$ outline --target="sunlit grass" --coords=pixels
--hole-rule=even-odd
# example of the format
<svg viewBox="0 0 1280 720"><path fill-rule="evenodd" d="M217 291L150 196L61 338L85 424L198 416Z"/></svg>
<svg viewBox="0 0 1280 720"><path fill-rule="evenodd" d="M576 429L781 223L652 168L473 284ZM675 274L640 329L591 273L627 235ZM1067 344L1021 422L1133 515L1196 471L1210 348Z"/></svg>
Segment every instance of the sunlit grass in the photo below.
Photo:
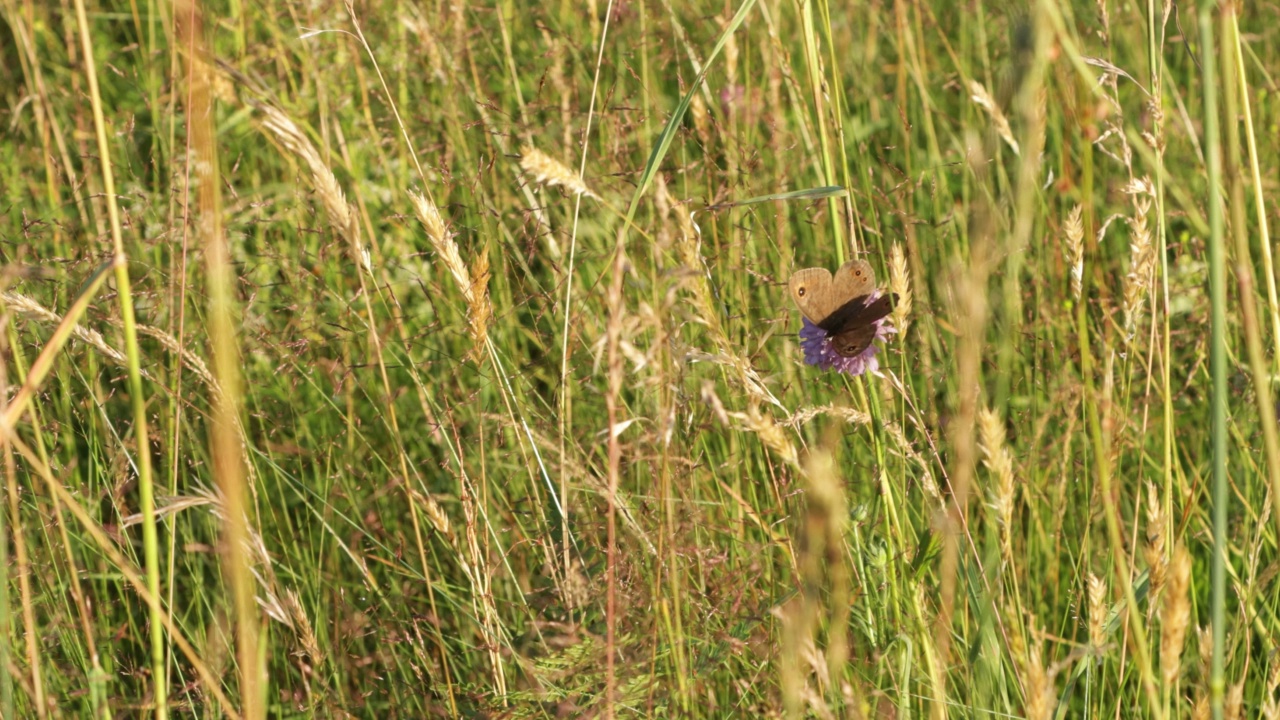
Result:
<svg viewBox="0 0 1280 720"><path fill-rule="evenodd" d="M1273 390L1280 326L1272 243L1277 12L1263 3L1237 9L1037 1L1027 8L953 3L436 3L86 4L0 1L4 141L0 145L5 495L0 592L0 716L481 717L1278 717L1276 512L1280 449ZM785 281L796 268L837 265L864 256L899 301L877 375L850 378L805 366Z"/></svg>

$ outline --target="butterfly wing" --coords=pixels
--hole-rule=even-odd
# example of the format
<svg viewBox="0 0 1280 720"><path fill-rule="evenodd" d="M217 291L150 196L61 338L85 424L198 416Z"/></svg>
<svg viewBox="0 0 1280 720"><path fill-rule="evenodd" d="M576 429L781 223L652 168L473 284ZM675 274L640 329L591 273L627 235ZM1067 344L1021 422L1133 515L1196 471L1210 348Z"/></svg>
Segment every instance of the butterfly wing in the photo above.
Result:
<svg viewBox="0 0 1280 720"><path fill-rule="evenodd" d="M835 351L842 357L853 357L863 352L875 339L878 322L890 314L897 299L896 294L889 293L868 302L869 295L863 295L855 298L844 304L817 326L828 333Z"/></svg>
<svg viewBox="0 0 1280 720"><path fill-rule="evenodd" d="M831 310L835 310L854 298L871 294L876 286L875 276L870 263L864 260L850 260L836 270L832 283L837 300Z"/></svg>
<svg viewBox="0 0 1280 720"><path fill-rule="evenodd" d="M876 334L876 328L873 324L853 328L849 330L831 337L832 346L838 355L842 357L854 357L865 351L874 341Z"/></svg>
<svg viewBox="0 0 1280 720"><path fill-rule="evenodd" d="M840 304L832 301L835 299L832 290L832 275L826 268L808 268L794 272L789 281L789 289L793 300L804 316L811 322L817 324L827 317Z"/></svg>

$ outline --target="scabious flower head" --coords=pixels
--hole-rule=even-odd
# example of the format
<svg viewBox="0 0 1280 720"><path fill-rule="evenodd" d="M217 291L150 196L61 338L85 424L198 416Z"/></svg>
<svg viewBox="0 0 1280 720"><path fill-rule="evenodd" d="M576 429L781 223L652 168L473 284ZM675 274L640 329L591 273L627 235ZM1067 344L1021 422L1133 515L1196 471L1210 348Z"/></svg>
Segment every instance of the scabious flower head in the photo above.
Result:
<svg viewBox="0 0 1280 720"><path fill-rule="evenodd" d="M802 318L803 326L800 332L801 346L806 364L812 365L824 370L834 370L855 377L867 372L876 373L879 367L877 355L878 349L876 343L883 341L898 330L889 324L887 317L876 321L876 334L872 342L863 352L851 357L843 357L837 353L827 332L811 322L806 318ZM865 302L870 303L879 297L880 291L874 291Z"/></svg>

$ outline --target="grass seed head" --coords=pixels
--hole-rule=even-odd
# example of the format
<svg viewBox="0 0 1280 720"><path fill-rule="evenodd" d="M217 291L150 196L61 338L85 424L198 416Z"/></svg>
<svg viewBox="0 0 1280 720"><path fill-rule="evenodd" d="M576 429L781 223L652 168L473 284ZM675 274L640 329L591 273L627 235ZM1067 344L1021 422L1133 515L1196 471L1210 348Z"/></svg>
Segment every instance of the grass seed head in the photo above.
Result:
<svg viewBox="0 0 1280 720"><path fill-rule="evenodd" d="M591 191L579 175L557 160L538 149L527 145L522 151L520 162L521 168L538 184L544 186L561 186L573 195L583 195L593 198L600 198L597 194Z"/></svg>
<svg viewBox="0 0 1280 720"><path fill-rule="evenodd" d="M1164 588L1167 565L1165 555L1165 534L1166 526L1161 499L1158 491L1153 483L1148 483L1146 510L1147 520L1146 533L1147 543L1144 548L1144 555L1149 568L1151 595L1154 599Z"/></svg>
<svg viewBox="0 0 1280 720"><path fill-rule="evenodd" d="M971 81L969 86L971 99L988 114L998 135L1008 144L1015 154L1020 154L1020 147L1012 132L1008 119L984 86L976 81Z"/></svg>
<svg viewBox="0 0 1280 720"><path fill-rule="evenodd" d="M1131 233L1130 256L1130 269L1125 279L1123 293L1125 332L1131 340L1135 333L1142 309L1148 298L1154 275L1156 254L1152 245L1148 219L1150 201L1144 198L1135 202L1135 215L1129 223Z"/></svg>
<svg viewBox="0 0 1280 720"><path fill-rule="evenodd" d="M1076 205L1069 213L1063 226L1066 237L1066 253L1071 279L1071 291L1073 297L1077 303L1081 300L1083 279L1084 231L1082 219L1082 206Z"/></svg>
<svg viewBox="0 0 1280 720"><path fill-rule="evenodd" d="M1010 527L1014 501L1014 473L1012 459L1005 445L1005 430L1004 423L997 412L988 408L984 408L979 411L978 423L979 427L979 442L984 458L984 463L996 480L996 486L992 502L1000 522L1006 529Z"/></svg>
<svg viewBox="0 0 1280 720"><path fill-rule="evenodd" d="M1091 573L1087 577L1087 588L1089 611L1089 631L1091 647L1094 652L1100 653L1105 643L1105 622L1107 610L1106 597L1107 590L1105 580Z"/></svg>
<svg viewBox="0 0 1280 720"><path fill-rule="evenodd" d="M908 327L913 301L910 277L904 252L900 243L894 243L890 250L889 266L890 270L890 290L897 295L897 303L894 309L894 325L898 330L900 337L905 333Z"/></svg>
<svg viewBox="0 0 1280 720"><path fill-rule="evenodd" d="M1190 620L1190 605L1189 596L1191 561L1187 550L1180 544L1174 549L1167 586L1163 599L1164 609L1162 616L1162 632L1160 654L1160 666L1165 685L1171 685L1178 677L1184 643Z"/></svg>

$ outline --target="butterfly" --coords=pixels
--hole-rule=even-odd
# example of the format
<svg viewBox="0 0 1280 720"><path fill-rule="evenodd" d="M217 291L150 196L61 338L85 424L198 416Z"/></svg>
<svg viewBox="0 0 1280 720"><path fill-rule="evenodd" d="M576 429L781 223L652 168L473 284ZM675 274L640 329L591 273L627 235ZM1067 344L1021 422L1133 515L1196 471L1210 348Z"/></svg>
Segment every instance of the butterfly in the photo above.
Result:
<svg viewBox="0 0 1280 720"><path fill-rule="evenodd" d="M804 316L813 324L826 332L836 353L843 357L853 357L865 351L876 337L879 322L891 313L897 296L891 292L871 299L876 289L874 274L867 261L855 260L842 265L833 276L826 268L809 268L796 271L789 280L789 287L792 298Z"/></svg>

